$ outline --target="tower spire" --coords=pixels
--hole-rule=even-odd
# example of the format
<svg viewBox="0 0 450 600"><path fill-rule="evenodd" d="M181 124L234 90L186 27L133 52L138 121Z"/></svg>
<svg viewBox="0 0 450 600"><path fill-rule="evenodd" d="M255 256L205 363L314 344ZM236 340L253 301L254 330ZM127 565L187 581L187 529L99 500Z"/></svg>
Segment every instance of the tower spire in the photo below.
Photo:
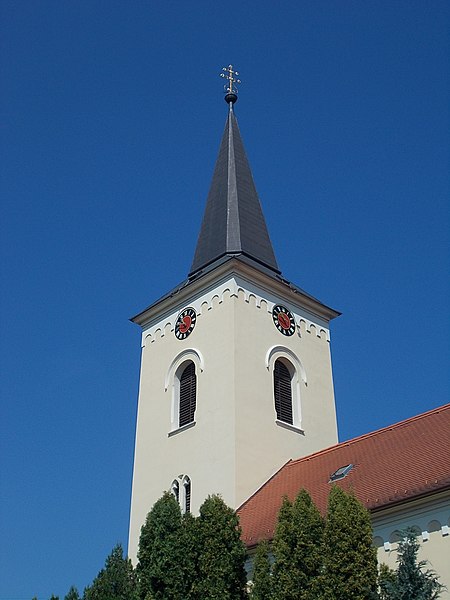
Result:
<svg viewBox="0 0 450 600"><path fill-rule="evenodd" d="M256 189L241 137L236 117L232 108L237 99L237 85L241 81L235 77L239 74L230 65L222 70L221 76L227 80L225 87L225 100L230 106L208 196L204 216L189 276L225 257L238 256L242 255L251 260L257 266L263 266L276 273L280 273L272 246Z"/></svg>

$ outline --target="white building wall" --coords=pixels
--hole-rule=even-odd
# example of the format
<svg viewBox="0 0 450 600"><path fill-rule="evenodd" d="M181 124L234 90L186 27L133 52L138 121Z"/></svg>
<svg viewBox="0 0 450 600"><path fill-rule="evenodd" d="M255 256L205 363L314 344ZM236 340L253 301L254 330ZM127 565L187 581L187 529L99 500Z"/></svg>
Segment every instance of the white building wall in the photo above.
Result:
<svg viewBox="0 0 450 600"><path fill-rule="evenodd" d="M188 475L192 484L192 512L196 513L200 505L209 494L220 493L227 504L236 508L288 460L312 453L337 442L337 433L330 356L328 323L305 310L240 277L235 276L219 282L169 310L143 327L142 354L128 553L133 560L136 556L140 531L149 510L175 478ZM283 352L298 365L299 421L296 428L285 428L276 423L273 393L273 358ZM188 357L196 363L197 381L197 405L194 425L179 431L173 431L173 376L177 366ZM293 312L298 328L292 337L283 336L274 326L271 311L275 303L284 304ZM178 312L190 305L198 312L195 330L184 340L175 339L174 328Z"/></svg>
<svg viewBox="0 0 450 600"><path fill-rule="evenodd" d="M392 509L373 513L374 542L378 550L378 562L386 564L394 570L397 566L397 552L399 533L408 527L412 527L416 530L420 546L417 560L425 560L428 564L427 568L434 570L439 576L439 581L448 588L440 596L440 600L450 600L450 493L446 493L433 495L419 501L407 503Z"/></svg>

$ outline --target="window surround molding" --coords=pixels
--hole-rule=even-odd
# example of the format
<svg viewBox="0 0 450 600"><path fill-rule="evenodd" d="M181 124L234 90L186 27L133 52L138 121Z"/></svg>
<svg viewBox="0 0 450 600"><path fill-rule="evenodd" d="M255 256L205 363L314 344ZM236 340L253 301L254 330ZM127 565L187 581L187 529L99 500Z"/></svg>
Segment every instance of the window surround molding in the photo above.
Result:
<svg viewBox="0 0 450 600"><path fill-rule="evenodd" d="M275 362L280 359L286 365L289 370L291 375L293 420L292 424L275 419L276 424L282 427L298 433L304 434L301 424L301 392L300 394L301 383L307 386L306 372L302 364L294 352L285 346L276 345L271 347L266 353L265 362L266 367L273 377Z"/></svg>
<svg viewBox="0 0 450 600"><path fill-rule="evenodd" d="M170 429L168 436L170 437L177 433L189 429L195 425L195 420L179 428L179 407L180 377L182 372L189 362L193 362L195 366L196 376L204 371L204 360L201 352L193 348L189 348L180 352L172 361L166 373L164 384L164 391L167 392L171 390L171 420Z"/></svg>

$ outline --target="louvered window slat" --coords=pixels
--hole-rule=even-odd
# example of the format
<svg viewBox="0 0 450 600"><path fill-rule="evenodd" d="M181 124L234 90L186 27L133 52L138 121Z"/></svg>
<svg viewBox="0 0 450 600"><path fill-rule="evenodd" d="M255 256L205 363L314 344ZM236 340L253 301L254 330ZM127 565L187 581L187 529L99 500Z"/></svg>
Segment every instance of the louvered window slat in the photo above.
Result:
<svg viewBox="0 0 450 600"><path fill-rule="evenodd" d="M184 483L185 491L185 513L190 512L191 500L191 484L190 480Z"/></svg>
<svg viewBox="0 0 450 600"><path fill-rule="evenodd" d="M181 427L192 422L193 423L196 406L196 382L195 365L191 362L184 370L180 378L179 416L179 427Z"/></svg>
<svg viewBox="0 0 450 600"><path fill-rule="evenodd" d="M278 421L279 420L293 425L292 395L291 380L291 376L287 367L279 360L275 361L274 376L274 389L275 407Z"/></svg>

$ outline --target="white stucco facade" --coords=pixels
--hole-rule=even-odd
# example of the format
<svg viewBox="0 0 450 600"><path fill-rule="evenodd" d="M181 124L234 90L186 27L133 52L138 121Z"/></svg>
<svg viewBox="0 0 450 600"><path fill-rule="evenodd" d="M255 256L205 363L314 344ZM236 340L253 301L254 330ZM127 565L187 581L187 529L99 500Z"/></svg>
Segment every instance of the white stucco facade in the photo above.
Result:
<svg viewBox="0 0 450 600"><path fill-rule="evenodd" d="M220 493L227 504L236 508L288 460L309 454L336 443L337 433L330 351L329 322L337 313L279 281L239 261L231 260L143 313L134 320L142 326L142 355L129 537L129 556L134 559L137 551L140 529L149 510L174 479L189 476L191 483L191 510L195 513L208 494ZM292 426L277 422L273 394L273 365L277 357L283 357L296 369L292 384L294 419ZM195 364L197 379L197 399L194 423L177 430L176 412L177 390L176 371L188 359ZM294 314L296 333L289 337L282 335L275 327L271 316L274 304L283 304ZM187 306L193 307L197 314L195 329L185 340L178 340L173 333L178 313Z"/></svg>
<svg viewBox="0 0 450 600"><path fill-rule="evenodd" d="M420 547L417 560L427 560L427 568L433 570L438 574L440 583L448 588L439 595L441 600L450 600L450 494L448 490L427 497L400 504L394 507L372 513L372 519L374 534L374 543L378 550L378 562L387 564L390 568L395 569L397 565L397 549L400 533L408 527L413 527L416 531Z"/></svg>

